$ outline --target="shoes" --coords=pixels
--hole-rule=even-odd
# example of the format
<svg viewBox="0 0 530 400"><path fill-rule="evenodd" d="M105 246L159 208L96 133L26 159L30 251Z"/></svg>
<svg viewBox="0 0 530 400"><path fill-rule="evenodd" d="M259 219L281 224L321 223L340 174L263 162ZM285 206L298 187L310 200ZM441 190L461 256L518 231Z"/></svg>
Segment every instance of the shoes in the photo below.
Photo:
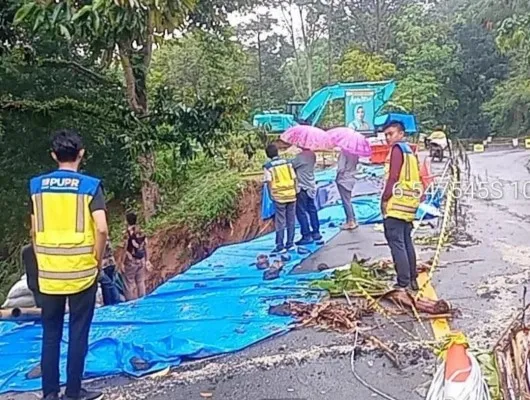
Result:
<svg viewBox="0 0 530 400"><path fill-rule="evenodd" d="M343 230L347 230L352 231L358 228L358 225L354 222L347 222L341 226L342 231Z"/></svg>
<svg viewBox="0 0 530 400"><path fill-rule="evenodd" d="M323 239L321 234L317 232L318 233L314 233L313 232L312 237L315 242L319 242Z"/></svg>
<svg viewBox="0 0 530 400"><path fill-rule="evenodd" d="M295 251L296 249L295 245L293 244L287 244L285 247L286 251L288 252Z"/></svg>
<svg viewBox="0 0 530 400"><path fill-rule="evenodd" d="M397 283L392 286L392 288L393 290L406 291L407 287L402 286Z"/></svg>
<svg viewBox="0 0 530 400"><path fill-rule="evenodd" d="M56 393L51 393L41 399L43 400L59 400L59 395Z"/></svg>
<svg viewBox="0 0 530 400"><path fill-rule="evenodd" d="M419 289L420 289L416 279L412 279L410 285L411 289L414 291L419 291Z"/></svg>
<svg viewBox="0 0 530 400"><path fill-rule="evenodd" d="M94 391L88 391L84 389L81 389L79 396L76 398L72 398L67 396L63 396L63 400L99 400L103 399L104 395L100 392Z"/></svg>
<svg viewBox="0 0 530 400"><path fill-rule="evenodd" d="M271 255L280 254L284 254L288 251L282 246L276 246L271 253Z"/></svg>
<svg viewBox="0 0 530 400"><path fill-rule="evenodd" d="M313 243L313 238L309 237L302 237L302 239L296 242L297 247L298 246L301 246L308 245Z"/></svg>

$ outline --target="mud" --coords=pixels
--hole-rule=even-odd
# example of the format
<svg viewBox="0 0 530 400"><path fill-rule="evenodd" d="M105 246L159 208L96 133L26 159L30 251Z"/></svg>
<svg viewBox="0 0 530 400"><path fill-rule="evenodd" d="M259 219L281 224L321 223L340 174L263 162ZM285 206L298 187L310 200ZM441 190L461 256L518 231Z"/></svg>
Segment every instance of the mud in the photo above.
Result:
<svg viewBox="0 0 530 400"><path fill-rule="evenodd" d="M250 180L243 190L238 203L236 217L233 221L221 220L204 227L201 232L192 232L185 226L171 226L158 232L149 238L149 248L150 260L153 265L153 270L149 272L146 281L148 293L164 282L185 271L192 265L207 257L220 246L246 241L270 232L273 228L272 221L262 221L261 216L261 184Z"/></svg>

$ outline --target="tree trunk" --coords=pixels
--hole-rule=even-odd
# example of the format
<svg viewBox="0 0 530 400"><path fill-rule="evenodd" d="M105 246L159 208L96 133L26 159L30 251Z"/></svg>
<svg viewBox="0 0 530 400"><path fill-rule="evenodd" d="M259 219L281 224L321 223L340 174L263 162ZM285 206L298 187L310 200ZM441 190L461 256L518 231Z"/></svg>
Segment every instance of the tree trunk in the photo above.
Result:
<svg viewBox="0 0 530 400"><path fill-rule="evenodd" d="M135 54L130 43L122 42L119 45L119 52L126 84L126 94L127 100L131 109L137 116L141 117L147 115L148 111L148 103L146 85L146 79L151 59L151 52L152 40L148 38L141 53L143 57L143 62L141 66L133 65L132 60ZM154 177L156 162L156 156L153 148L149 148L137 156L137 160L140 167L140 174L143 210L144 217L146 221L153 217L160 199L160 191L158 185L154 181Z"/></svg>
<svg viewBox="0 0 530 400"><path fill-rule="evenodd" d="M263 79L262 54L261 31L261 15L258 18L258 27L257 42L258 58L259 92L259 103L260 111L263 112Z"/></svg>
<svg viewBox="0 0 530 400"><path fill-rule="evenodd" d="M334 2L335 1L331 0L328 11L328 85L331 85L332 77L333 55L333 45L332 47L333 31L332 29L333 25L333 14Z"/></svg>
<svg viewBox="0 0 530 400"><path fill-rule="evenodd" d="M145 154L138 156L138 162L141 168L141 187L144 219L149 220L156 212L156 208L160 200L160 193L158 185L154 181L153 177L155 172L155 166L156 158L153 150L150 150Z"/></svg>

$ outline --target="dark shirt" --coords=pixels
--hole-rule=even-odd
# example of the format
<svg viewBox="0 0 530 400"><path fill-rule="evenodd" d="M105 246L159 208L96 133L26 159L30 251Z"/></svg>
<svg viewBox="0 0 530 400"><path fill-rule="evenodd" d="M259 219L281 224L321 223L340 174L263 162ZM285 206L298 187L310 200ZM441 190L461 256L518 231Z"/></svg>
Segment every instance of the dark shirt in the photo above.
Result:
<svg viewBox="0 0 530 400"><path fill-rule="evenodd" d="M90 202L89 205L90 212L93 213L98 210L106 210L105 199L103 190L101 185L100 185L97 190L96 194L95 195ZM32 215L34 214L33 203L31 197L30 199L29 205L31 214Z"/></svg>
<svg viewBox="0 0 530 400"><path fill-rule="evenodd" d="M404 160L404 156L400 147L394 144L391 151L389 176L384 189L382 197L383 202L389 201L393 194L393 189L395 185L399 180L400 175Z"/></svg>
<svg viewBox="0 0 530 400"><path fill-rule="evenodd" d="M146 236L138 228L134 227L129 227L127 233L128 233L127 248L127 252L131 254L135 259L141 259L145 257L145 244Z"/></svg>

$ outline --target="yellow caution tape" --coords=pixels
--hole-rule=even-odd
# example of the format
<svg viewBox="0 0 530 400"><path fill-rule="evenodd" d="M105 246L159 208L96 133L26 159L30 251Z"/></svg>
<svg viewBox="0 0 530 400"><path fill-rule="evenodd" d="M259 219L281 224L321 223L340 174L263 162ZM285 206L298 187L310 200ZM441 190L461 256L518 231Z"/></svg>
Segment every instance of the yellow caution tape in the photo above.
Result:
<svg viewBox="0 0 530 400"><path fill-rule="evenodd" d="M452 217L453 204L456 199L455 194L455 190L457 185L458 175L457 168L453 164L452 168L453 174L449 185L449 189L445 206L442 225L440 234L434 256L433 257L427 280L424 283L414 298L417 300L422 296L428 284L429 285L433 278L435 270L439 265L440 263L441 252L445 244L448 240L450 229L450 221Z"/></svg>
<svg viewBox="0 0 530 400"><path fill-rule="evenodd" d="M442 345L441 349L439 351L439 357L444 360L446 359L447 353L450 347L454 345L463 345L467 348L469 347L469 343L467 337L461 332L453 332L447 336L445 340Z"/></svg>

